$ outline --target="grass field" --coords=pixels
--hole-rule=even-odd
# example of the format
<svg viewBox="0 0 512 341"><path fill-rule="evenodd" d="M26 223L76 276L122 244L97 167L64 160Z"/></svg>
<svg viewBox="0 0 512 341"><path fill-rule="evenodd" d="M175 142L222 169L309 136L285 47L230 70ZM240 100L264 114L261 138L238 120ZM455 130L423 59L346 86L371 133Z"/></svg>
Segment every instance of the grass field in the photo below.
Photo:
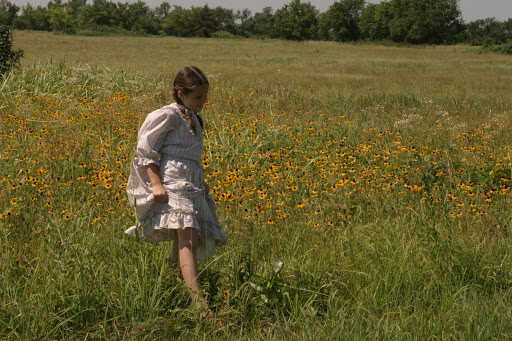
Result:
<svg viewBox="0 0 512 341"><path fill-rule="evenodd" d="M119 339L342 340L499 340L512 339L512 274L511 173L512 59L504 55L480 54L478 49L466 46L410 47L260 40L234 40L120 37L77 37L31 32L15 32L14 44L25 51L22 69L0 82L0 340ZM173 75L182 65L197 65L207 73L211 84L210 100L203 112L206 128L204 163L209 184L218 202L218 214L230 241L201 270L202 287L215 314L215 321L203 321L191 305L184 284L169 270L170 244L145 244L122 232L135 222L124 189L136 142L137 130L148 112L170 102ZM278 259L285 265L277 277L272 268Z"/></svg>

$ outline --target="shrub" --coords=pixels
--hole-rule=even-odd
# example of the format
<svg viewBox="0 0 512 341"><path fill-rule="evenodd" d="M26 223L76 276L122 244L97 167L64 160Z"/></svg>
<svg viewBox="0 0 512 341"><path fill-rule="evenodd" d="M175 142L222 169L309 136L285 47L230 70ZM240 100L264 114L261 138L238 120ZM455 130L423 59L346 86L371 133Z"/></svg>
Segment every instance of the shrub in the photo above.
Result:
<svg viewBox="0 0 512 341"><path fill-rule="evenodd" d="M23 55L23 51L19 49L17 50L13 50L12 43L12 32L8 27L4 25L0 25L0 76L2 76L6 73L10 71L11 69L19 67L21 59Z"/></svg>
<svg viewBox="0 0 512 341"><path fill-rule="evenodd" d="M85 36L133 36L138 34L127 30L120 27L104 25L92 25L79 29L76 33L76 35Z"/></svg>
<svg viewBox="0 0 512 341"><path fill-rule="evenodd" d="M212 34L212 38L233 39L238 37L229 32L225 31L217 31Z"/></svg>
<svg viewBox="0 0 512 341"><path fill-rule="evenodd" d="M507 43L509 44L495 45L486 45L482 46L482 51L485 52L491 52L512 55L512 43Z"/></svg>
<svg viewBox="0 0 512 341"><path fill-rule="evenodd" d="M512 55L512 43L507 43L509 44L505 44L498 46L495 47L494 51L497 52L504 54Z"/></svg>

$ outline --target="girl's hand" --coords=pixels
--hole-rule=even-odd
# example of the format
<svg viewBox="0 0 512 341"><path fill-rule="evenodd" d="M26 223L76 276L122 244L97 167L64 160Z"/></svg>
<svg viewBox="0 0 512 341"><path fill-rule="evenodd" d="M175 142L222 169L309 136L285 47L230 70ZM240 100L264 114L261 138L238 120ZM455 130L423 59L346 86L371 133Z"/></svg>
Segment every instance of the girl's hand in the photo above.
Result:
<svg viewBox="0 0 512 341"><path fill-rule="evenodd" d="M154 186L153 187L153 196L155 201L160 203L164 203L168 202L168 197L167 193L164 188L162 184L158 184Z"/></svg>
<svg viewBox="0 0 512 341"><path fill-rule="evenodd" d="M204 194L207 195L209 194L210 188L206 182L203 182Z"/></svg>

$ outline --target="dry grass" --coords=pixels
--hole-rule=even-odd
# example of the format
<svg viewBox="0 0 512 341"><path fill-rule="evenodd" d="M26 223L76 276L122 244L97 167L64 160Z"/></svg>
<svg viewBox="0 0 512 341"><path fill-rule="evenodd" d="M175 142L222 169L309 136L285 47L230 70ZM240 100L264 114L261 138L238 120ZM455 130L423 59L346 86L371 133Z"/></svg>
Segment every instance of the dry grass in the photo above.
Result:
<svg viewBox="0 0 512 341"><path fill-rule="evenodd" d="M509 87L512 82L512 62L508 56L478 53L478 48L465 46L407 47L341 44L329 42L298 42L259 40L186 39L167 37L83 37L56 35L49 33L19 31L14 34L15 47L25 50L24 65L39 64L64 61L66 65L87 64L91 66L144 74L170 82L176 70L185 65L197 65L208 72L213 81L266 87L284 85L297 91L321 91L330 95L338 93L357 98L369 97L368 91L385 96L412 96L440 100L463 100L489 104L511 101L512 97Z"/></svg>

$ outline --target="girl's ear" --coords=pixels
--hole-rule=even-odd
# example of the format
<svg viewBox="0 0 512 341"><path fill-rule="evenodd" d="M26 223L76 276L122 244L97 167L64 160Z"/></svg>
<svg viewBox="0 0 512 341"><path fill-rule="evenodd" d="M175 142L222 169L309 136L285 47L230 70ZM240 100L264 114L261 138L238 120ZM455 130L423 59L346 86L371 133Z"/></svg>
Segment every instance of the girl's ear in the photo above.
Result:
<svg viewBox="0 0 512 341"><path fill-rule="evenodd" d="M184 96L184 95L182 91L180 89L178 92L178 98L180 98L183 102Z"/></svg>

